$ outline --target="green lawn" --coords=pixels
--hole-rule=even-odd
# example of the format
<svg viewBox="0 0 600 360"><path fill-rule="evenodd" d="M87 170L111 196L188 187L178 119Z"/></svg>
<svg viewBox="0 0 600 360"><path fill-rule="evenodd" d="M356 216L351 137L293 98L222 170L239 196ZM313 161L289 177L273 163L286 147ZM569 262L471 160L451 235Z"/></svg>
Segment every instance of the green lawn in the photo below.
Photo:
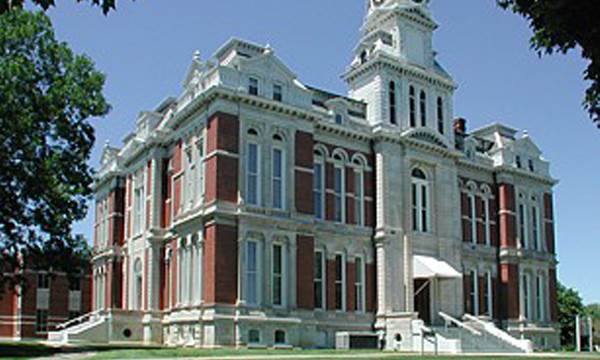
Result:
<svg viewBox="0 0 600 360"><path fill-rule="evenodd" d="M441 356L437 357L433 356L405 355L367 351L355 351L317 350L245 350L224 349L216 350L192 349L164 349L157 349L115 350L100 352L89 359L95 360L112 359L137 359L170 358L234 357L241 359L247 357L254 359L292 359L297 356L300 359L305 359L309 356L311 360L346 359L403 360L414 360L448 359L485 360L495 359L516 360L541 359L570 360L576 358L573 354L562 355L550 354L546 357L540 356L531 357L515 356L500 357L496 356ZM583 358L600 360L600 357L581 357Z"/></svg>
<svg viewBox="0 0 600 360"><path fill-rule="evenodd" d="M215 350L150 347L146 348L119 346L84 346L66 349L59 349L47 347L41 344L20 342L22 343L0 343L0 360L22 360L50 356L65 352L74 353L94 353L89 359L93 360L112 359L147 359L178 358L235 357L239 359L250 357L254 359L292 359L292 358L318 360L323 359L351 359L398 360L414 359L419 360L428 360L436 358L432 356L404 355L367 351L306 350L246 350L224 349ZM547 357L536 356L531 358L525 357L455 356L444 356L443 359L465 359L476 360L499 359L513 360L530 359L561 359L569 360L577 358L573 353L560 356L551 353ZM600 356L593 357L587 356L581 359L595 359L600 360Z"/></svg>

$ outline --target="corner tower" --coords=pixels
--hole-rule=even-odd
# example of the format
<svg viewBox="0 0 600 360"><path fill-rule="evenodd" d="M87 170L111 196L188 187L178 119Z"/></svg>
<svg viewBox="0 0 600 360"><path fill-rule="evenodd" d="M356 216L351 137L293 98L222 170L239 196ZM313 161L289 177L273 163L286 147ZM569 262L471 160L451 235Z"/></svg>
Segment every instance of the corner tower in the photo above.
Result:
<svg viewBox="0 0 600 360"><path fill-rule="evenodd" d="M365 20L361 29L361 37L354 51L354 59L344 75L344 79L348 83L350 97L367 102L369 107L368 112L368 121L373 125L379 125L402 133L406 131L416 129L427 130L445 140L448 145L454 143L451 120L453 116L453 97L456 86L452 78L436 60L436 53L433 48L433 33L438 27L431 14L428 0L368 0Z"/></svg>

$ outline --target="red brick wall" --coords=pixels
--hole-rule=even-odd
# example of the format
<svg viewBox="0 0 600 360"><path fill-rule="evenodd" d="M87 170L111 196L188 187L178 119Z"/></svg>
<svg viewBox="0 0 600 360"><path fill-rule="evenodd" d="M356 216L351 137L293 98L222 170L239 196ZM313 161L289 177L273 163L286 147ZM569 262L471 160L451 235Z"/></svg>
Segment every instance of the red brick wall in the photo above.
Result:
<svg viewBox="0 0 600 360"><path fill-rule="evenodd" d="M367 312L375 312L377 307L376 278L376 267L375 263L366 264L366 308Z"/></svg>
<svg viewBox="0 0 600 360"><path fill-rule="evenodd" d="M502 303L500 314L502 319L518 319L520 310L519 277L519 266L516 264L501 264L500 267L501 295L500 299Z"/></svg>
<svg viewBox="0 0 600 360"><path fill-rule="evenodd" d="M205 202L210 203L220 200L237 203L238 199L238 159L221 153L226 152L233 154L239 154L239 119L235 116L223 113L217 113L209 118L207 128L207 155L205 173Z"/></svg>
<svg viewBox="0 0 600 360"><path fill-rule="evenodd" d="M499 192L500 212L499 216L500 220L500 247L505 248L516 248L516 228L515 205L515 193L514 186L510 184L499 184Z"/></svg>
<svg viewBox="0 0 600 360"><path fill-rule="evenodd" d="M311 310L314 309L314 288L313 284L314 280L314 237L298 235L297 238L297 259L296 263L297 267L296 271L297 277L297 304L298 308Z"/></svg>
<svg viewBox="0 0 600 360"><path fill-rule="evenodd" d="M346 265L346 311L351 312L355 311L356 307L355 300L355 286L354 286L356 279L356 267L354 262L347 262Z"/></svg>
<svg viewBox="0 0 600 360"><path fill-rule="evenodd" d="M0 294L0 318L5 317L0 322L0 337L4 337L7 338L15 336L15 327L7 317L11 317L16 315L16 304L17 298L15 290L9 283L5 283L3 290Z"/></svg>
<svg viewBox="0 0 600 360"><path fill-rule="evenodd" d="M313 174L303 171L295 170L295 194L296 212L304 214L313 214L313 188L312 190Z"/></svg>
<svg viewBox="0 0 600 360"><path fill-rule="evenodd" d="M238 256L237 227L229 225L217 224L212 223L205 226L205 251L204 274L204 298L207 304L235 304L237 297L237 260Z"/></svg>
<svg viewBox="0 0 600 360"><path fill-rule="evenodd" d="M313 135L307 132L297 131L295 137L295 163L296 167L304 168L303 170L297 169L295 171L295 192L296 212L304 214L313 214L313 175L305 170L313 170L313 152L314 144Z"/></svg>

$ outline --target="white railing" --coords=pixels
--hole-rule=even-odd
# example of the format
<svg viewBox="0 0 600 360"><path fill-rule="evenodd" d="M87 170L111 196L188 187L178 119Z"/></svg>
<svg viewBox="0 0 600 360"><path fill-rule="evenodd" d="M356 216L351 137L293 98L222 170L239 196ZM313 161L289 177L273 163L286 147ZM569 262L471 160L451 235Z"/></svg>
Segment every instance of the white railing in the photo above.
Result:
<svg viewBox="0 0 600 360"><path fill-rule="evenodd" d="M482 336L483 334L479 331L474 328L447 314L442 312L439 312L439 316L446 322L446 324L450 323L453 324L458 327L466 330L472 334L476 336Z"/></svg>
<svg viewBox="0 0 600 360"><path fill-rule="evenodd" d="M525 340L517 339L512 336L506 332L498 328L492 323L484 321L474 316L469 314L465 314L464 319L474 322L482 326L485 331L491 335L527 353L533 352L533 345L530 340Z"/></svg>
<svg viewBox="0 0 600 360"><path fill-rule="evenodd" d="M68 328L72 326L73 325L77 325L86 322L86 321L95 317L103 313L103 310L97 310L92 312L91 312L70 320L64 323L60 324L56 326L56 330L63 330Z"/></svg>

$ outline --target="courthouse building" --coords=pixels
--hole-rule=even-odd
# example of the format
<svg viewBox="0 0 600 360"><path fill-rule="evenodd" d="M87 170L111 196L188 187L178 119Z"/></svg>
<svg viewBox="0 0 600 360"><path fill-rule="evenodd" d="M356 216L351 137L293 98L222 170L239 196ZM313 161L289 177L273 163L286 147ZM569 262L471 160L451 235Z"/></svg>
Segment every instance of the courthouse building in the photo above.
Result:
<svg viewBox="0 0 600 360"><path fill-rule="evenodd" d="M196 52L184 80L182 93L139 115L122 148L105 147L95 187L96 203L93 309L97 311L86 328L107 329L103 341L140 341L178 346L220 346L333 347L340 334L376 334L385 347L412 351L424 330L435 329L441 345L465 351L484 342L476 337L486 335L516 349L558 347L553 192L556 181L549 173L549 165L529 135L499 123L468 131L465 119L455 118L452 101L458 85L437 60L431 39L437 27L426 0L370 0L352 62L343 74L349 94L339 95L304 84L269 47L233 38L205 60Z"/></svg>

